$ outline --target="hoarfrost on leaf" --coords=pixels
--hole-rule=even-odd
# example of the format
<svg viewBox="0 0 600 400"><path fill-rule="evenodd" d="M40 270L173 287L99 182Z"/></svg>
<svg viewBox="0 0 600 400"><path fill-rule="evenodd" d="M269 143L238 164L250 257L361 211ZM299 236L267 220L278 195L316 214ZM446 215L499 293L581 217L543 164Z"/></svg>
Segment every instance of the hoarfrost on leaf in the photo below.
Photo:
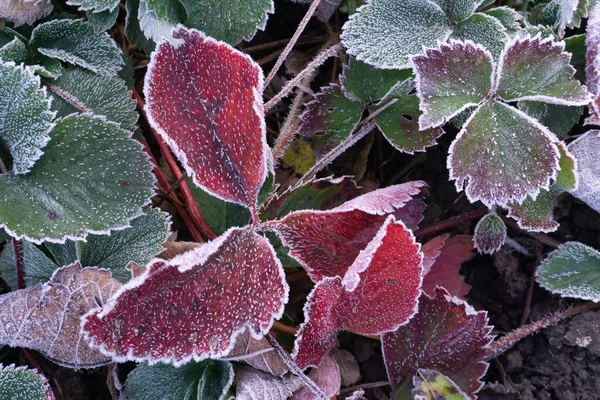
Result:
<svg viewBox="0 0 600 400"><path fill-rule="evenodd" d="M393 87L411 77L412 73L412 69L392 70L376 68L352 57L349 65L344 65L343 73L340 77L340 82L345 94L349 99L363 103L367 103L374 102L383 98Z"/></svg>
<svg viewBox="0 0 600 400"><path fill-rule="evenodd" d="M279 377L257 370L247 366L238 365L234 367L236 380L236 400L278 400L290 398L296 390L300 389L303 385L302 381L298 377L285 375L286 376Z"/></svg>
<svg viewBox="0 0 600 400"><path fill-rule="evenodd" d="M493 55L494 59L498 59L504 47L504 43L508 40L508 36L505 32L505 28L497 19L492 16L480 13L475 13L466 19L458 23L454 29L451 38L458 39L464 41L469 40L481 45Z"/></svg>
<svg viewBox="0 0 600 400"><path fill-rule="evenodd" d="M28 369L25 367L17 367L13 364L6 366L0 365L0 398L4 399L19 400L55 400L54 396L48 380L36 370Z"/></svg>
<svg viewBox="0 0 600 400"><path fill-rule="evenodd" d="M600 130L593 130L586 133L568 145L568 149L576 159L579 179L579 187L570 193L576 197L584 201L592 208L600 213L600 164L598 161L600 158Z"/></svg>
<svg viewBox="0 0 600 400"><path fill-rule="evenodd" d="M600 6L596 5L589 15L586 36L586 83L594 98L590 106L590 117L584 122L589 125L600 125Z"/></svg>
<svg viewBox="0 0 600 400"><path fill-rule="evenodd" d="M337 393L338 395L341 385L341 381L340 368L334 358L329 354L323 358L323 360L318 367L312 369L308 375L309 378L320 388L327 398L333 398ZM305 386L298 390L290 400L317 400L320 398L309 388Z"/></svg>
<svg viewBox="0 0 600 400"><path fill-rule="evenodd" d="M505 242L507 233L506 227L503 221L495 212L491 212L480 219L475 228L473 237L473 241L476 249L481 253L492 254L499 250Z"/></svg>
<svg viewBox="0 0 600 400"><path fill-rule="evenodd" d="M51 13L53 9L53 5L50 0L41 0L37 1L31 0L3 0L0 4L0 20L5 20L13 22L15 27L25 24L31 25L36 21L46 16Z"/></svg>
<svg viewBox="0 0 600 400"><path fill-rule="evenodd" d="M68 0L66 4L74 6L79 6L79 10L84 11L90 11L94 13L97 13L108 10L108 11L112 11L117 8L120 2L119 0Z"/></svg>

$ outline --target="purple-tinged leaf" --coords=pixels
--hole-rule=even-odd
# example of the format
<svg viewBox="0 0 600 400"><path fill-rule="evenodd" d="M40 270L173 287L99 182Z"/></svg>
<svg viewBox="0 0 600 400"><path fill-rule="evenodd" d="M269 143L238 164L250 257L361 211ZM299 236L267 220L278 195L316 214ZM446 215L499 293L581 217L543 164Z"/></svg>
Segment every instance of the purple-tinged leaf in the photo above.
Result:
<svg viewBox="0 0 600 400"><path fill-rule="evenodd" d="M417 89L420 100L420 108L423 113L419 118L419 124L421 129L439 126L468 107L478 105L492 88L493 63L491 54L481 47L470 42L465 43L452 40L447 44L443 44L437 49L427 49L424 55L413 56L412 61L416 74Z"/></svg>
<svg viewBox="0 0 600 400"><path fill-rule="evenodd" d="M223 43L207 37L198 31L180 28L172 33L178 42L177 46L164 40L152 55L145 81L146 108L149 116L149 122L169 145L199 187L227 201L235 202L255 210L258 193L267 175L268 147L266 141L262 96L263 76L260 67L248 56Z"/></svg>
<svg viewBox="0 0 600 400"><path fill-rule="evenodd" d="M234 367L236 380L236 400L279 400L286 399L292 396L295 391L301 388L303 384L299 377L291 376L285 376L279 377L245 366L239 365Z"/></svg>
<svg viewBox="0 0 600 400"><path fill-rule="evenodd" d="M118 360L134 360L152 363L165 362L181 365L192 359L197 360L226 356L233 348L236 337L247 328L257 340L268 331L275 319L281 317L288 292L282 267L268 241L249 228L243 229L232 228L215 240L169 261L156 260L150 264L143 275L133 279L127 284L102 308L89 312L83 329L90 341Z"/></svg>
<svg viewBox="0 0 600 400"><path fill-rule="evenodd" d="M8 293L0 296L0 343L15 347L24 347L36 350L48 358L61 365L72 368L89 368L109 364L112 360L97 350L90 347L84 339L81 330L81 318L90 310L104 303L121 287L121 283L112 277L109 271L92 268L81 268L78 263L57 270L48 283Z"/></svg>
<svg viewBox="0 0 600 400"><path fill-rule="evenodd" d="M564 42L555 42L551 39L543 39L539 35L533 38L518 38L508 44L501 57L497 70L495 89L498 96L507 101L532 100L555 104L575 106L580 105L587 105L591 100L591 94L574 77L576 70L570 65L571 55L564 51Z"/></svg>
<svg viewBox="0 0 600 400"><path fill-rule="evenodd" d="M473 240L475 248L481 253L492 254L499 250L505 242L507 233L506 227L502 219L494 212L490 212L479 220L474 231Z"/></svg>
<svg viewBox="0 0 600 400"><path fill-rule="evenodd" d="M534 200L528 197L521 204L514 202L508 204L508 216L514 218L517 222L519 227L530 231L541 232L552 232L556 230L559 225L553 218L553 210L559 195L564 192L574 190L578 185L577 167L574 156L570 154L563 143L559 141L558 146L560 153L560 170L556 179L551 186L549 190L542 189Z"/></svg>
<svg viewBox="0 0 600 400"><path fill-rule="evenodd" d="M236 338L236 342L234 347L228 355L228 359L243 362L258 370L266 372L278 377L289 370L285 362L279 354L266 338L257 339L253 338L249 331L245 331Z"/></svg>
<svg viewBox="0 0 600 400"><path fill-rule="evenodd" d="M473 203L480 200L489 207L495 204L504 205L512 201L521 202L528 196L536 197L540 189L548 189L552 180L557 177L559 153L555 143L557 139L549 130L522 112L501 102L490 101L481 105L471 116L450 147L447 163L450 173L450 179L455 181L456 189L461 191L466 184L465 192L469 200Z"/></svg>
<svg viewBox="0 0 600 400"><path fill-rule="evenodd" d="M0 365L0 398L4 399L19 400L55 400L55 398L47 378L35 369L28 369L25 367L17 367L13 364L6 366Z"/></svg>
<svg viewBox="0 0 600 400"><path fill-rule="evenodd" d="M436 371L427 369L419 369L413 377L413 384L414 388L412 394L414 400L433 400L437 399L456 400L468 400L467 396L452 380Z"/></svg>
<svg viewBox="0 0 600 400"><path fill-rule="evenodd" d="M484 360L487 346L492 342L491 329L485 312L477 312L465 302L451 296L443 288L437 288L435 299L423 294L419 301L419 312L406 324L394 332L383 334L382 339L382 347L388 375L394 394L402 393L409 399L413 388L413 378L419 369L428 369L437 371L450 379L473 400L475 394L484 384L480 381L489 366Z"/></svg>
<svg viewBox="0 0 600 400"><path fill-rule="evenodd" d="M318 367L311 370L308 376L323 392L328 398L332 398L339 392L341 385L341 380L340 369L338 365L331 355L326 355ZM294 394L291 400L317 400L318 398L314 392L307 387L304 386Z"/></svg>
<svg viewBox="0 0 600 400"><path fill-rule="evenodd" d="M305 322L301 325L295 345L294 354L297 365L301 368L318 365L322 359L336 344L338 332L345 330L362 335L376 335L394 330L413 316L417 309L417 300L421 292L422 274L422 255L419 245L412 234L401 222L397 222L394 217L390 216L364 250L360 253L343 278L338 276L325 278L317 284L309 296L305 308Z"/></svg>
<svg viewBox="0 0 600 400"><path fill-rule="evenodd" d="M279 222L275 228L284 245L290 248L290 255L298 260L307 271L312 280L317 282L326 277L344 277L348 268L355 260L358 255L367 245L378 231L388 215L392 214L407 225L409 229L414 229L422 218L421 214L424 208L422 197L426 194L424 182L416 181L377 190L358 197L328 211L299 211L289 214Z"/></svg>
<svg viewBox="0 0 600 400"><path fill-rule="evenodd" d="M464 282L464 278L459 272L462 264L472 259L475 255L472 237L468 235L456 235L451 237L446 234L437 237L424 244L422 248L424 255L424 276L422 288L423 292L430 296L435 296L435 286L441 286L453 296L463 299L470 290L470 286Z"/></svg>
<svg viewBox="0 0 600 400"><path fill-rule="evenodd" d="M586 36L586 83L589 90L594 96L593 100L590 106L590 117L585 120L586 125L600 125L600 6L595 6L590 13L588 20Z"/></svg>
<svg viewBox="0 0 600 400"><path fill-rule="evenodd" d="M600 162L597 161L600 159L600 130L593 130L586 133L569 144L568 148L577 161L578 177L579 184L577 190L571 192L572 194L583 201L596 211L600 213Z"/></svg>

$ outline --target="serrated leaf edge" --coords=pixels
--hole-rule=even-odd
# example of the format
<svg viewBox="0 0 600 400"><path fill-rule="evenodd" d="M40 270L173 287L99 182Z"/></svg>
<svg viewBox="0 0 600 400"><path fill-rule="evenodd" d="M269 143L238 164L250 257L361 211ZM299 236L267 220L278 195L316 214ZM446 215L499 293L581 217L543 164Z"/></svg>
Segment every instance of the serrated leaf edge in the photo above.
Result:
<svg viewBox="0 0 600 400"><path fill-rule="evenodd" d="M472 241L476 249L481 253L487 254L491 255L500 250L504 244L506 240L507 235L507 231L506 226L502 220L504 227L501 240L496 247L487 250L479 247L478 243L475 233L472 237ZM489 214L481 218L478 222L475 227L474 232L477 232L482 222ZM492 212L496 217L500 218L498 215Z"/></svg>
<svg viewBox="0 0 600 400"><path fill-rule="evenodd" d="M92 13L97 13L108 10L108 11L113 12L119 5L120 1L118 0L114 1L114 6L100 7L84 7L83 4L83 0L77 2L77 0L67 0L65 4L72 6L79 6L78 10L81 11L92 11Z"/></svg>
<svg viewBox="0 0 600 400"><path fill-rule="evenodd" d="M54 400L55 398L48 380L45 376L36 369L31 369L25 366L16 366L15 364L5 365L0 364L0 372L8 371L21 372L26 372L39 379L46 390L46 396L48 400Z"/></svg>

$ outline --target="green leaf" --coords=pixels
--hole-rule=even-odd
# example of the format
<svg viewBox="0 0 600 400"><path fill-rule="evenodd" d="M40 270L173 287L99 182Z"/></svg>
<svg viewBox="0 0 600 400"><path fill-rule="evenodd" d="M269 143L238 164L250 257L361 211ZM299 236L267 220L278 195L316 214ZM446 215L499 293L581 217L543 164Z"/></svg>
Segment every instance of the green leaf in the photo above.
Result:
<svg viewBox="0 0 600 400"><path fill-rule="evenodd" d="M158 364L150 366L146 364L140 364L129 374L125 386L125 392L129 400L145 400L150 399L173 400L221 400L226 398L227 394L233 383L234 372L230 363L216 360L206 360L199 363L192 361L179 368L168 364Z"/></svg>
<svg viewBox="0 0 600 400"><path fill-rule="evenodd" d="M80 11L93 11L94 13L98 13L105 10L112 11L118 8L120 1L118 0L67 0L67 5L78 6Z"/></svg>
<svg viewBox="0 0 600 400"><path fill-rule="evenodd" d="M83 248L81 259L82 266L95 266L110 270L114 278L124 283L131 279L131 273L126 267L131 262L141 265L147 264L152 258L163 250L162 245L168 239L170 222L166 214L158 210L152 210L131 221L131 227L126 229L113 232L109 235L89 235L86 243L82 244Z"/></svg>
<svg viewBox="0 0 600 400"><path fill-rule="evenodd" d="M556 137L546 128L519 110L497 101L487 101L474 112L450 147L448 161L450 172L450 179L456 180L456 187L460 192L467 181L465 192L468 199L473 203L479 200L490 207L495 204L504 205L511 201L521 202L529 195L536 196L541 188L548 189L557 172L559 153L555 143Z"/></svg>
<svg viewBox="0 0 600 400"><path fill-rule="evenodd" d="M163 38L172 39L172 29L182 20L174 6L182 7L178 0L158 1L153 1L152 4L157 6L156 10L150 7L146 0L139 0L138 16L139 26L145 37L151 40L155 43L159 43Z"/></svg>
<svg viewBox="0 0 600 400"><path fill-rule="evenodd" d="M372 0L350 17L349 21L344 25L341 39L349 54L354 55L357 59L379 68L392 69L400 69L410 67L409 56L421 53L423 48L436 46L439 41L445 41L452 32L452 24L438 5L428 0Z"/></svg>
<svg viewBox="0 0 600 400"><path fill-rule="evenodd" d="M494 17L480 13L476 13L463 21L459 22L455 28L451 38L459 39L464 41L469 40L481 45L493 55L494 59L498 59L508 39L504 26Z"/></svg>
<svg viewBox="0 0 600 400"><path fill-rule="evenodd" d="M437 127L423 130L419 129L418 119L421 114L419 107L419 100L413 92L415 87L414 81L410 79L399 84L378 104L369 108L371 113L377 112L379 108L386 106L391 101L396 101L379 113L374 119L377 125L390 144L399 151L411 154L424 151L428 147L437 144L436 139L440 137L444 132L441 128Z"/></svg>
<svg viewBox="0 0 600 400"><path fill-rule="evenodd" d="M419 369L413 377L413 384L414 388L412 391L413 398L421 400L468 400L469 398L453 381L444 375L436 371L428 369Z"/></svg>
<svg viewBox="0 0 600 400"><path fill-rule="evenodd" d="M584 106L568 106L529 101L520 101L518 104L519 109L538 121L543 125L547 127L561 139L565 139L571 129L579 120L584 110Z"/></svg>
<svg viewBox="0 0 600 400"><path fill-rule="evenodd" d="M506 239L507 229L502 219L494 212L491 212L480 219L475 228L473 238L475 248L481 253L493 254L501 248Z"/></svg>
<svg viewBox="0 0 600 400"><path fill-rule="evenodd" d="M154 12L157 18L164 20L173 24L178 24L176 23L181 22L185 19L186 15L185 9L179 0L145 0L147 10Z"/></svg>
<svg viewBox="0 0 600 400"><path fill-rule="evenodd" d="M71 264L78 260L77 251L75 242L68 240L64 244L52 243L46 243L43 245L50 254L54 260L57 265L62 266L70 265Z"/></svg>
<svg viewBox="0 0 600 400"><path fill-rule="evenodd" d="M47 282L58 267L53 261L34 245L26 241L21 241L20 246L26 286L29 287ZM2 278L12 290L18 290L14 247L12 243L8 242L4 247L0 256L0 274Z"/></svg>
<svg viewBox="0 0 600 400"><path fill-rule="evenodd" d="M264 30L269 14L274 12L274 5L272 0L180 0L187 12L187 18L184 22L185 27L198 29L208 35L231 44L236 44L243 40L250 41L258 29Z"/></svg>
<svg viewBox="0 0 600 400"><path fill-rule="evenodd" d="M463 21L473 14L480 1L468 0L433 0L433 2L439 5L444 12L452 21L457 22Z"/></svg>
<svg viewBox="0 0 600 400"><path fill-rule="evenodd" d="M123 80L117 77L102 75L76 67L63 70L61 77L56 80L46 84L53 95L54 99L52 107L60 118L76 112L81 112L100 117L118 124L127 131L134 131L138 116L135 110L136 102L132 99L130 91Z"/></svg>
<svg viewBox="0 0 600 400"><path fill-rule="evenodd" d="M94 28L96 32L102 32L107 30L114 26L118 17L119 13L119 8L117 7L112 11L106 10L101 12L95 13L88 13L88 21Z"/></svg>
<svg viewBox="0 0 600 400"><path fill-rule="evenodd" d="M40 78L33 75L30 69L10 63L0 63L0 114L2 118L0 125L0 138L5 146L9 151L13 159L13 170L15 174L27 173L43 153L42 149L47 143L49 139L49 133L53 126L51 122L54 116L50 109L50 100L46 95L45 89L40 88Z"/></svg>
<svg viewBox="0 0 600 400"><path fill-rule="evenodd" d="M27 46L22 40L16 37L11 41L0 48L0 61L8 62L11 61L18 65L22 63L27 64L31 63L32 55Z"/></svg>
<svg viewBox="0 0 600 400"><path fill-rule="evenodd" d="M586 51L587 51L586 44L586 35L582 34L583 35L574 35L564 39L565 45L565 51L572 54L571 65L576 68L575 78L581 82L581 83L585 83Z"/></svg>
<svg viewBox="0 0 600 400"><path fill-rule="evenodd" d="M484 12L487 15L491 16L495 18L503 25L506 30L512 31L516 31L520 26L519 21L522 20L522 16L518 12L513 9L509 7L504 6L500 6L488 10Z"/></svg>
<svg viewBox="0 0 600 400"><path fill-rule="evenodd" d="M4 399L19 400L53 400L54 396L46 378L35 370L30 370L24 367L17 367L14 365L4 366L0 364L0 398Z"/></svg>
<svg viewBox="0 0 600 400"><path fill-rule="evenodd" d="M140 0L127 0L126 5L127 14L125 22L125 34L128 40L144 51L149 54L153 51L156 45L152 39L146 38L140 27L139 17Z"/></svg>
<svg viewBox="0 0 600 400"><path fill-rule="evenodd" d="M593 248L577 242L568 242L563 244L556 250L549 254L548 258L541 263L536 273L538 283L547 290L565 297L570 297L598 302L600 301L600 252Z"/></svg>
<svg viewBox="0 0 600 400"><path fill-rule="evenodd" d="M55 59L50 58L45 56L40 56L40 63L32 66L35 73L43 77L53 79L57 79L62 73L62 65L60 61Z"/></svg>
<svg viewBox="0 0 600 400"><path fill-rule="evenodd" d="M97 33L92 25L81 20L75 20L59 19L38 25L33 31L29 45L43 55L80 66L98 73L108 75L115 75L123 67L123 62L119 48L106 32Z"/></svg>
<svg viewBox="0 0 600 400"><path fill-rule="evenodd" d="M4 199L0 208L0 223L11 235L38 243L45 241L62 242L67 238L82 239L89 233L105 234L112 230L127 227L130 220L142 214L142 207L148 203L153 193L154 179L151 164L139 143L129 138L130 133L120 129L116 124L86 115L72 115L58 121L50 136L51 140L44 155L27 175L0 174L0 199Z"/></svg>
<svg viewBox="0 0 600 400"><path fill-rule="evenodd" d="M591 95L577 80L573 79L576 70L569 64L571 57L569 53L564 52L564 44L537 36L533 38L518 39L508 44L498 67L495 92L503 99L508 101L531 100L563 105L578 106L587 105L592 99Z"/></svg>
<svg viewBox="0 0 600 400"><path fill-rule="evenodd" d="M449 44L442 44L439 49L427 49L426 54L413 57L412 61L415 69L418 93L420 100L420 109L424 112L419 118L419 125L421 129L439 126L468 107L478 105L491 88L493 68L491 54L482 48L471 43L464 43L450 40Z"/></svg>
<svg viewBox="0 0 600 400"><path fill-rule="evenodd" d="M398 83L406 80L412 76L412 69L395 70L379 69L356 59L352 57L349 66L344 66L343 74L340 79L344 92L349 99L365 103L373 102L381 99Z"/></svg>

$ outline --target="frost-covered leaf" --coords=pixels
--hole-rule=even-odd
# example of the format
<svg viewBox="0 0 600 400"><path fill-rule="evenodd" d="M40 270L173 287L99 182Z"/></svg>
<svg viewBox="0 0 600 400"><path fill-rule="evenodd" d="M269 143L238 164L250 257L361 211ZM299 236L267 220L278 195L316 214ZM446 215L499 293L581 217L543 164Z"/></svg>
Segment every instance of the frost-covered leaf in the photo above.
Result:
<svg viewBox="0 0 600 400"><path fill-rule="evenodd" d="M233 368L230 363L216 360L206 360L199 363L192 361L181 367L176 367L166 364L149 365L145 364L138 365L128 376L125 385L125 393L128 400L146 400L150 399L173 400L191 399L198 400L224 400L233 383L234 373Z"/></svg>
<svg viewBox="0 0 600 400"><path fill-rule="evenodd" d="M579 26L582 17L586 13L587 3L585 0L554 0L550 2L541 11L538 18L538 23L545 25L550 26L557 31L558 37L562 39L564 36L566 27L574 27L575 25Z"/></svg>
<svg viewBox="0 0 600 400"><path fill-rule="evenodd" d="M142 207L148 203L153 193L154 179L151 164L139 143L129 137L130 133L122 130L115 124L85 115L72 115L58 121L50 134L51 140L44 150L44 154L27 175L0 174L0 223L9 234L37 243L45 241L62 242L67 238L75 239L83 238L89 233L106 233L113 229L121 229L129 225L130 220L142 214Z"/></svg>
<svg viewBox="0 0 600 400"><path fill-rule="evenodd" d="M403 82L394 87L383 100L376 105L368 108L373 112L376 112L378 108L384 106L395 98L395 103L387 107L374 118L377 125L390 144L399 151L411 154L424 151L428 147L437 144L436 139L441 136L444 132L440 127L429 128L424 130L419 129L418 119L420 115L419 104L419 99L414 93L415 86L414 81L411 79Z"/></svg>
<svg viewBox="0 0 600 400"><path fill-rule="evenodd" d="M411 77L412 73L412 69L392 69L392 70L376 68L352 57L349 66L344 66L343 74L340 78L342 87L346 96L353 100L365 103L373 102L381 99L397 84Z"/></svg>
<svg viewBox="0 0 600 400"><path fill-rule="evenodd" d="M267 160L270 156L266 141L262 90L263 80L261 68L249 57L227 45L204 36L200 31L181 29L174 31L173 36L183 42L176 47L168 42L162 42L153 54L149 65L145 83L146 106L150 123L170 146L199 187L227 201L239 203L255 211L258 193L267 175Z"/></svg>
<svg viewBox="0 0 600 400"><path fill-rule="evenodd" d="M62 70L62 75L56 80L45 83L54 97L52 105L53 110L57 111L57 116L62 117L75 112L81 112L105 118L120 125L124 130L134 131L138 116L135 110L135 100L132 99L131 94L124 81L120 78L102 75L76 67Z"/></svg>
<svg viewBox="0 0 600 400"><path fill-rule="evenodd" d="M74 64L98 73L108 75L116 75L124 64L121 56L121 52L110 36L105 32L96 32L91 24L80 20L59 19L44 23L39 25L33 30L29 45L38 52L49 57Z"/></svg>
<svg viewBox="0 0 600 400"><path fill-rule="evenodd" d="M474 247L481 253L492 254L499 250L506 240L507 230L503 221L494 211L486 215L479 220L475 228L473 236Z"/></svg>
<svg viewBox="0 0 600 400"><path fill-rule="evenodd" d="M139 0L139 7L137 11L139 28L143 33L143 35L154 43L157 43L164 39L172 40L172 32L174 28L180 20L180 14L184 14L181 3L177 0L157 1L151 1Z"/></svg>
<svg viewBox="0 0 600 400"><path fill-rule="evenodd" d="M471 43L464 43L451 40L449 44L442 44L439 49L427 49L425 55L419 55L412 58L416 74L417 88L420 99L420 107L423 113L419 118L419 124L422 129L439 126L468 107L478 105L491 88L493 68L491 54L482 48Z"/></svg>
<svg viewBox="0 0 600 400"><path fill-rule="evenodd" d="M590 93L573 77L576 71L570 64L571 54L564 52L564 43L558 43L550 39L542 39L539 35L533 38L528 37L516 39L508 44L501 58L497 71L495 90L502 99L509 101L530 100L563 105L587 105L591 99Z"/></svg>
<svg viewBox="0 0 600 400"><path fill-rule="evenodd" d="M505 6L500 6L485 11L484 14L491 16L495 18L503 25L506 30L513 31L517 30L520 26L519 21L523 19L522 15L512 8Z"/></svg>
<svg viewBox="0 0 600 400"><path fill-rule="evenodd" d="M184 22L185 27L199 29L207 35L231 44L236 44L243 40L249 41L253 38L257 30L264 30L269 14L274 12L273 0L179 0L185 8L187 13L187 18Z"/></svg>
<svg viewBox="0 0 600 400"><path fill-rule="evenodd" d="M489 366L484 360L487 347L493 339L489 334L491 329L485 312L477 312L465 302L451 296L443 288L437 288L435 299L423 294L419 301L419 312L406 324L394 332L383 334L382 339L382 349L389 379L396 398L411 398L413 386L413 378L419 369L431 369L446 376L471 398L484 384L480 381Z"/></svg>
<svg viewBox="0 0 600 400"><path fill-rule="evenodd" d="M118 7L120 0L67 0L67 5L78 6L80 11L91 11L97 13L107 10L112 11Z"/></svg>
<svg viewBox="0 0 600 400"><path fill-rule="evenodd" d="M40 59L39 64L35 64L31 66L34 72L44 78L57 79L62 73L62 65L59 60L40 55L39 58Z"/></svg>
<svg viewBox="0 0 600 400"><path fill-rule="evenodd" d="M418 400L468 400L467 395L451 380L442 374L433 370L423 369L419 369L413 377L413 384L414 388L412 392L413 399Z"/></svg>
<svg viewBox="0 0 600 400"><path fill-rule="evenodd" d="M232 351L228 354L228 358L245 363L256 369L269 373L275 376L279 376L288 371L288 368L284 360L266 338L258 340L253 338L249 332L245 331L236 338L236 342Z"/></svg>
<svg viewBox="0 0 600 400"><path fill-rule="evenodd" d="M435 296L435 286L440 286L444 288L453 296L463 299L470 290L470 286L464 282L464 278L459 272L462 264L472 259L475 255L472 237L468 235L457 235L450 237L447 235L441 235L431 240L423 245L422 249L424 256L424 275L422 288L423 292L430 296Z"/></svg>
<svg viewBox="0 0 600 400"><path fill-rule="evenodd" d="M593 100L590 106L590 116L584 123L591 125L600 125L600 6L596 5L590 13L588 21L586 36L586 83L589 90L593 95Z"/></svg>
<svg viewBox="0 0 600 400"><path fill-rule="evenodd" d="M51 100L47 97L45 89L40 88L40 78L33 75L30 69L10 63L0 62L0 113L2 120L0 127L0 138L3 145L8 149L13 160L13 173L18 174L28 173L43 153L43 149L50 139L49 133L53 126L52 121L54 115L50 110Z"/></svg>
<svg viewBox="0 0 600 400"><path fill-rule="evenodd" d="M509 204L509 211L508 216L517 220L519 227L532 231L543 232L551 232L556 230L559 225L553 218L553 210L558 196L564 192L573 190L578 186L577 170L574 157L568 152L563 144L559 142L560 160L560 170L556 179L551 185L549 190L542 189L535 199L528 197L520 204L515 202Z"/></svg>
<svg viewBox="0 0 600 400"><path fill-rule="evenodd" d="M425 193L425 183L416 181L377 190L358 197L328 211L297 211L290 214L277 223L275 229L284 244L290 248L290 255L298 260L307 271L312 280L317 282L326 277L343 277L358 255L368 244L378 231L389 214L404 222L410 229L414 229L421 218L421 212L425 208L421 198Z"/></svg>
<svg viewBox="0 0 600 400"><path fill-rule="evenodd" d="M94 28L96 32L100 32L105 31L109 29L114 26L118 17L119 13L119 8L117 7L112 11L108 11L108 10L97 13L88 13L88 21Z"/></svg>
<svg viewBox="0 0 600 400"><path fill-rule="evenodd" d="M512 201L522 202L528 194L535 196L541 188L548 189L557 172L559 153L555 142L556 138L549 130L519 110L497 101L490 101L484 103L474 112L450 147L447 163L450 171L450 179L456 180L456 187L460 192L468 180L465 190L468 199L472 202L479 200L489 206L495 204L504 205Z"/></svg>
<svg viewBox="0 0 600 400"><path fill-rule="evenodd" d="M50 0L42 0L38 1L30 0L4 0L0 5L0 20L6 20L14 23L15 27L25 24L31 25L36 21L48 15L53 9L53 5Z"/></svg>
<svg viewBox="0 0 600 400"><path fill-rule="evenodd" d="M410 68L409 56L421 53L423 46L428 47L436 46L437 42L446 40L452 31L452 24L440 7L432 1L426 0L372 0L353 14L343 28L341 39L349 54L354 55L357 59L379 68L392 69Z"/></svg>
<svg viewBox="0 0 600 400"><path fill-rule="evenodd" d="M58 267L56 264L34 245L26 241L20 241L20 247L21 261L23 266L25 282L27 287L29 287L47 282ZM12 290L18 289L17 280L14 243L8 242L4 247L0 256L0 276Z"/></svg>
<svg viewBox="0 0 600 400"><path fill-rule="evenodd" d="M327 398L333 398L339 391L341 384L340 368L334 359L331 355L326 355L318 367L312 369L308 375L309 378L320 388ZM317 400L318 398L315 393L305 386L304 386L294 394L291 400Z"/></svg>
<svg viewBox="0 0 600 400"><path fill-rule="evenodd" d="M125 22L125 34L127 38L131 43L136 45L140 49L149 54L154 50L156 44L153 40L146 37L140 26L140 22L139 18L140 14L140 0L127 0L125 4L126 10L127 12Z"/></svg>
<svg viewBox="0 0 600 400"><path fill-rule="evenodd" d="M413 316L417 309L417 300L421 292L421 279L423 257L413 235L401 222L397 222L394 217L390 216L349 268L343 278L339 276L325 278L317 284L309 296L305 308L305 322L300 326L293 355L298 366L303 369L309 366L319 365L324 356L336 345L338 332L345 330L362 335L376 335L395 330Z"/></svg>
<svg viewBox="0 0 600 400"><path fill-rule="evenodd" d="M287 376L279 377L245 366L238 365L234 367L236 380L236 400L279 400L286 399L292 396L295 391L302 387L303 383L300 379L294 376Z"/></svg>
<svg viewBox="0 0 600 400"><path fill-rule="evenodd" d="M550 291L565 297L572 297L596 302L600 301L600 252L593 248L578 242L568 242L563 244L556 250L549 254L548 258L543 261L536 272L537 280L540 285Z"/></svg>
<svg viewBox="0 0 600 400"><path fill-rule="evenodd" d="M18 37L14 37L14 39L0 48L0 61L9 62L14 62L16 65L21 64L30 64L32 59L32 54L25 43Z"/></svg>
<svg viewBox="0 0 600 400"><path fill-rule="evenodd" d="M255 339L269 331L274 319L281 317L288 290L282 267L268 241L255 233L252 228L242 229L232 229L213 241L169 261L157 260L150 264L143 275L130 281L107 305L88 314L84 328L89 339L106 353L114 355L115 359L171 363L181 366L193 358L197 361L210 357L214 358L227 355L233 348L236 336L249 327ZM165 330L171 334L164 335Z"/></svg>
<svg viewBox="0 0 600 400"><path fill-rule="evenodd" d="M576 69L575 78L581 82L581 83L585 83L586 53L586 34L581 34L579 35L573 35L568 37L564 39L565 45L565 50L572 55L571 61L571 65Z"/></svg>
<svg viewBox="0 0 600 400"><path fill-rule="evenodd" d="M0 296L0 343L15 347L24 347L36 350L48 358L61 365L73 368L90 368L110 363L111 359L88 345L81 332L81 318L90 310L106 302L121 285L118 281L112 278L109 271L92 268L81 268L77 263L57 270L48 283L8 293Z"/></svg>
<svg viewBox="0 0 600 400"><path fill-rule="evenodd" d="M571 129L579 120L584 110L584 106L568 106L544 103L535 101L520 101L518 104L519 109L538 121L543 125L549 128L558 137L562 139L566 138Z"/></svg>
<svg viewBox="0 0 600 400"><path fill-rule="evenodd" d="M26 367L17 367L13 365L4 366L0 364L0 398L4 399L19 400L54 400L55 398L47 379L36 370L27 369Z"/></svg>
<svg viewBox="0 0 600 400"><path fill-rule="evenodd" d="M598 162L600 155L600 130L594 130L588 132L569 144L568 149L576 159L579 179L579 184L577 190L570 192L575 196L585 202L592 208L600 213L600 163Z"/></svg>
<svg viewBox="0 0 600 400"><path fill-rule="evenodd" d="M508 40L508 36L505 32L504 26L495 17L480 13L475 13L468 18L458 23L455 27L451 37L452 38L464 41L469 40L481 45L493 55L494 59L498 59L504 47L505 42Z"/></svg>

